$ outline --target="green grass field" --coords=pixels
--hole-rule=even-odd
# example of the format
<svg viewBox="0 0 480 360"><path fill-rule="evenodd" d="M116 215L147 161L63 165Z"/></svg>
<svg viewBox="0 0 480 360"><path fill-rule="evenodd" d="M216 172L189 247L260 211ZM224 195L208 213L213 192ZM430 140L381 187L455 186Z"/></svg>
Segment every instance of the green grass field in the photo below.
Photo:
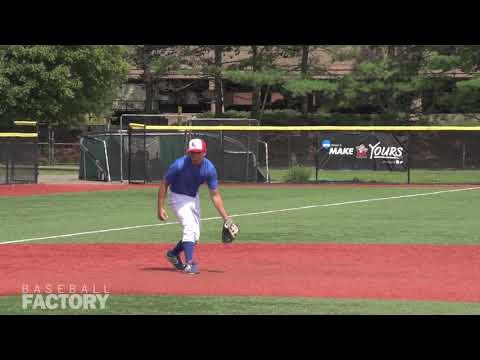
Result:
<svg viewBox="0 0 480 360"><path fill-rule="evenodd" d="M442 314L453 315L480 314L480 304L476 303L405 301L384 301L306 298L264 297L225 297L191 296L180 297L170 296L113 296L108 299L104 310L22 310L20 296L0 297L0 314L23 315L23 314L38 315L138 315L355 315L359 314L368 315L395 315L410 314L421 315Z"/></svg>
<svg viewBox="0 0 480 360"><path fill-rule="evenodd" d="M476 215L480 209L480 191L466 191L453 193L444 193L428 197L408 198L291 211L251 216L243 216L238 219L242 226L242 243L262 242L305 243L313 242L360 243L430 243L434 244L459 243L480 243L480 225ZM4 220L0 237L0 242L139 225L159 223L156 214L156 188L148 188L139 190L117 191L108 191L42 196L18 197L2 197L0 216ZM327 204L431 192L440 190L436 188L330 188L241 189L227 188L222 191L227 208L231 214L244 214L321 204ZM170 243L179 237L180 225L173 225L78 236L72 238L43 240L43 243L67 242L110 243L131 242ZM202 242L218 242L219 219L202 223ZM202 218L219 216L208 198L207 191L201 189ZM175 221L171 212L169 221Z"/></svg>
<svg viewBox="0 0 480 360"><path fill-rule="evenodd" d="M392 199L295 210L256 215L248 215L254 212L271 211L315 205L322 205L443 191L448 189L433 186L426 188L348 188L344 187L244 189L224 188L222 192L229 214L241 215L237 220L242 230L240 241L244 243L387 243L480 244L480 223L477 215L480 210L480 190L440 193L434 195ZM16 197L2 197L0 211L2 222L0 243L24 239L159 223L156 214L156 188L147 188L124 191L108 191L42 196ZM145 296L112 296L109 308L102 313L135 314L159 313L164 314L310 314L425 314L456 313L463 314L480 313L480 304L319 299L303 298L199 297ZM171 225L100 233L26 242L31 243L175 243L179 236L180 225ZM202 242L218 244L220 219L202 222ZM22 313L19 297L1 297L0 302L0 314ZM210 201L206 189L201 190L202 218L218 216ZM176 221L170 211L170 221Z"/></svg>

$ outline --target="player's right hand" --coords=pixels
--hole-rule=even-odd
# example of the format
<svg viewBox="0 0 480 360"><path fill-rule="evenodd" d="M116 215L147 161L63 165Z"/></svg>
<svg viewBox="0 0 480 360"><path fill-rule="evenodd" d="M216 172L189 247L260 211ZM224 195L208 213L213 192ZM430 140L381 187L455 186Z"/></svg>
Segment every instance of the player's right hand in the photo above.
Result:
<svg viewBox="0 0 480 360"><path fill-rule="evenodd" d="M165 209L164 208L160 208L158 212L158 218L163 221L167 219L168 219L168 215Z"/></svg>

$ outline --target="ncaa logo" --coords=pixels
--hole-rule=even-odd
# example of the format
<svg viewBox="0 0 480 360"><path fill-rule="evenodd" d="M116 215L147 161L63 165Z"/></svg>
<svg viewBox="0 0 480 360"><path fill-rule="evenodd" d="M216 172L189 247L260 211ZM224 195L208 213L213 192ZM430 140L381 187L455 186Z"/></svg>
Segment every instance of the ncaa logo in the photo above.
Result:
<svg viewBox="0 0 480 360"><path fill-rule="evenodd" d="M326 139L321 142L322 148L327 149L329 149L331 146L331 141L328 139Z"/></svg>

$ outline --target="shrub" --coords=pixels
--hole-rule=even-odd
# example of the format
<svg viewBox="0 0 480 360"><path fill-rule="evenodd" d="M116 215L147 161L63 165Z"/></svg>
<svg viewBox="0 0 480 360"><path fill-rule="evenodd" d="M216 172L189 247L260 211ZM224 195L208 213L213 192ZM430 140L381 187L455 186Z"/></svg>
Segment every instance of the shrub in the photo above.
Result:
<svg viewBox="0 0 480 360"><path fill-rule="evenodd" d="M312 169L311 167L307 167L300 165L294 165L296 166L291 166L288 170L286 175L284 176L284 180L285 182L294 183L303 183L308 182L312 174Z"/></svg>
<svg viewBox="0 0 480 360"><path fill-rule="evenodd" d="M230 110L225 112L224 112L221 117L222 118L250 118L250 112L242 111ZM197 118L216 118L214 113L210 112L206 112L198 114L197 113Z"/></svg>

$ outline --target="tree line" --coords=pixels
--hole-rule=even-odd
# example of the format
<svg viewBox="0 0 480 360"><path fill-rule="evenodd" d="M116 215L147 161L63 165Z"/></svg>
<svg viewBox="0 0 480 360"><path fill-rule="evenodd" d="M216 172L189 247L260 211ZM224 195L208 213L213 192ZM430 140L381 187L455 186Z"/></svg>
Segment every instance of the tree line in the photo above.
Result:
<svg viewBox="0 0 480 360"><path fill-rule="evenodd" d="M0 50L0 125L8 124L17 119L31 119L51 124L73 125L83 122L89 116L105 117L111 114L113 101L122 85L126 83L129 67L141 68L146 91L145 112L152 112L153 90L160 76L168 74L195 74L201 79L213 79L214 85L215 116L221 116L224 109L224 90L226 81L252 90L252 117L261 119L272 92L280 92L287 98L297 100L304 115L311 111L308 98L313 94L320 95L323 112L341 108L345 112L364 107L366 111L404 120L429 111L431 107L473 114L480 113L480 77L477 73L480 65L480 45L367 45L359 46L317 45L255 45L245 46L223 45L186 46L154 45L67 46L59 45L1 45ZM351 72L340 76L332 74L328 64L348 59L353 65ZM323 54L325 61L319 61L315 54ZM426 98L424 94L429 94L428 101L418 101Z"/></svg>

